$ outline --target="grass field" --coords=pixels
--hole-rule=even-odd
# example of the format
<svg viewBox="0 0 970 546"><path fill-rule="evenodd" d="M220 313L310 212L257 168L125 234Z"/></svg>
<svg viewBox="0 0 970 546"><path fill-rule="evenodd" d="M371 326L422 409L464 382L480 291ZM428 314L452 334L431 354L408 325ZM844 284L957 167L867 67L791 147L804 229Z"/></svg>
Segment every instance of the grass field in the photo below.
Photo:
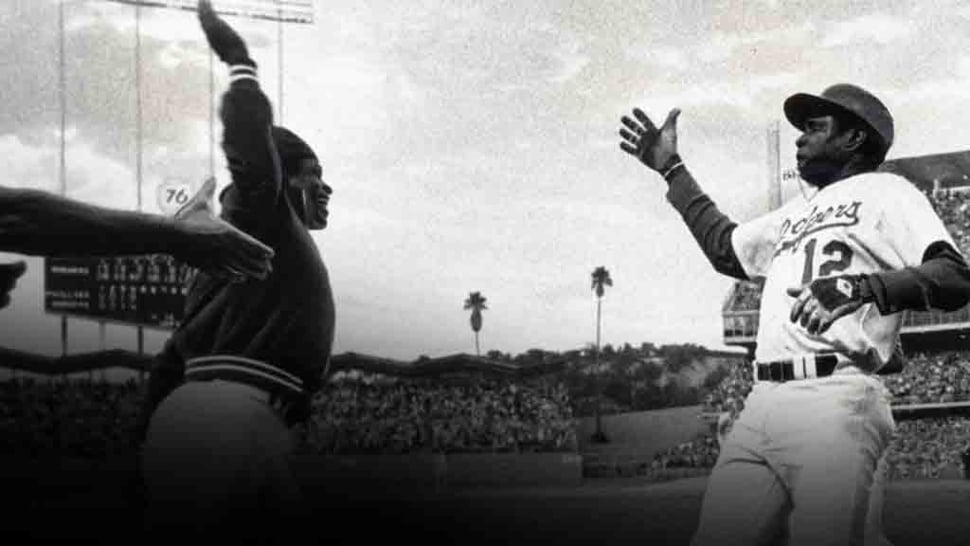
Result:
<svg viewBox="0 0 970 546"><path fill-rule="evenodd" d="M696 521L706 480L705 476L657 484L643 483L633 479L588 480L581 487L564 489L482 489L420 494L414 491L388 499L336 497L332 507L396 515L382 520L382 527L360 526L353 522L333 531L333 535L357 539L410 535L432 539L437 543L469 544L539 544L678 545L687 545ZM910 481L889 484L884 514L887 538L896 546L915 546L920 545L957 546L970 544L970 481Z"/></svg>
<svg viewBox="0 0 970 546"><path fill-rule="evenodd" d="M533 546L538 544L687 545L696 521L707 477L652 484L637 478L587 479L580 486L497 488L493 487L429 489L399 486L395 489L308 486L306 493L316 515L307 544L401 544L405 538L416 538L419 544L520 544ZM121 486L123 473L94 470L51 472L43 475L18 473L6 465L2 474L4 498L2 537L24 536L22 540L4 540L3 544L49 541L77 544L106 542L138 545L138 508ZM895 481L888 486L884 516L887 536L895 546L959 546L970 544L970 481L934 481Z"/></svg>

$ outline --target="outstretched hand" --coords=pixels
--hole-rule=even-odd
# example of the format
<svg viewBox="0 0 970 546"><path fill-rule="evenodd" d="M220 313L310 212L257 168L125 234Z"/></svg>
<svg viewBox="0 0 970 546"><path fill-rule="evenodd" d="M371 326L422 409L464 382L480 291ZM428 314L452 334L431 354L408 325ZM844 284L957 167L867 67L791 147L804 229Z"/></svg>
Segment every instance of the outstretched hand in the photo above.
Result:
<svg viewBox="0 0 970 546"><path fill-rule="evenodd" d="M236 64L248 59L248 51L244 41L235 30L218 15L213 8L210 0L199 0L198 7L198 18L210 46L221 61L227 64Z"/></svg>
<svg viewBox="0 0 970 546"><path fill-rule="evenodd" d="M16 286L17 280L26 272L26 262L22 260L11 263L0 264L0 309L7 307L11 300L10 294Z"/></svg>
<svg viewBox="0 0 970 546"><path fill-rule="evenodd" d="M213 211L212 202L216 186L215 178L209 178L195 195L175 214L175 218L190 234L191 243L179 257L191 265L231 279L240 282L250 278L265 279L272 270L270 262L274 254L272 249L228 223L216 217Z"/></svg>
<svg viewBox="0 0 970 546"><path fill-rule="evenodd" d="M676 122L681 110L676 108L670 111L663 125L658 129L649 117L640 108L633 108L633 115L635 120L627 116L623 116L621 121L624 126L620 128L619 133L624 140L620 142L620 148L635 157L648 167L659 172L669 166L670 160L677 155L677 137Z"/></svg>

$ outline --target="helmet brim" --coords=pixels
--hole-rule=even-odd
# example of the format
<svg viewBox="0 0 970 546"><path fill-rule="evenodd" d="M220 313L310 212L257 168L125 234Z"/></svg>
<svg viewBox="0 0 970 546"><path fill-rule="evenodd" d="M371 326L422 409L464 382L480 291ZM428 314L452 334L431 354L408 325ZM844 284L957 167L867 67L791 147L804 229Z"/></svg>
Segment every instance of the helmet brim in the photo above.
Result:
<svg viewBox="0 0 970 546"><path fill-rule="evenodd" d="M837 103L822 97L805 93L798 93L789 97L784 103L784 112L789 122L797 129L804 130L805 122L809 119L831 115L844 115L856 120L863 121L853 112Z"/></svg>

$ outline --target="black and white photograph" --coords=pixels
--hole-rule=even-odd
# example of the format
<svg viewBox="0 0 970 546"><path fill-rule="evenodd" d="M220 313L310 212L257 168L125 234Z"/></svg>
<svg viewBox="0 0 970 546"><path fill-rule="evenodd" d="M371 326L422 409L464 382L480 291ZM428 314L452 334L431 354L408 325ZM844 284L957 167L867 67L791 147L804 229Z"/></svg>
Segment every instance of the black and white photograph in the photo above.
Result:
<svg viewBox="0 0 970 546"><path fill-rule="evenodd" d="M0 472L5 544L361 544L365 543L746 546L961 546L970 540L970 3L961 1L597 0L1 0L0 58Z"/></svg>

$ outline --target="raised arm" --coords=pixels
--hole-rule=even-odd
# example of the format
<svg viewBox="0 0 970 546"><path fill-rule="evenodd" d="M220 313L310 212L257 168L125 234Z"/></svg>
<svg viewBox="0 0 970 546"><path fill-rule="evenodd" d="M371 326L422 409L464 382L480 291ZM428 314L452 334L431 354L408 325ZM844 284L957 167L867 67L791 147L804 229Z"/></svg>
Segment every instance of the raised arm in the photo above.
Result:
<svg viewBox="0 0 970 546"><path fill-rule="evenodd" d="M236 194L241 203L233 203L229 210L231 221L255 234L253 213L276 204L281 190L281 178L279 160L271 135L272 113L270 102L259 87L256 63L250 58L245 42L213 9L209 0L200 0L198 7L199 20L210 46L219 59L230 68L230 88L223 94L220 112L223 128L223 145ZM241 213L243 218L233 218L233 213Z"/></svg>
<svg viewBox="0 0 970 546"><path fill-rule="evenodd" d="M618 133L624 139L620 143L621 149L633 156L650 169L658 172L669 183L667 198L680 214L702 250L716 270L725 275L744 280L749 279L738 259L732 244L732 234L737 225L718 209L712 200L703 192L685 166L677 152L676 122L681 110L673 109L662 126L659 130L642 110L636 107L633 111L634 119L624 115L621 120L623 126Z"/></svg>
<svg viewBox="0 0 970 546"><path fill-rule="evenodd" d="M40 190L0 188L0 251L39 256L98 256L159 253L172 255L193 266L234 277L247 276L263 278L268 274L272 250L213 215L209 202L215 187L214 181L208 181L201 190L181 211L178 219L155 215L100 207L54 195Z"/></svg>

